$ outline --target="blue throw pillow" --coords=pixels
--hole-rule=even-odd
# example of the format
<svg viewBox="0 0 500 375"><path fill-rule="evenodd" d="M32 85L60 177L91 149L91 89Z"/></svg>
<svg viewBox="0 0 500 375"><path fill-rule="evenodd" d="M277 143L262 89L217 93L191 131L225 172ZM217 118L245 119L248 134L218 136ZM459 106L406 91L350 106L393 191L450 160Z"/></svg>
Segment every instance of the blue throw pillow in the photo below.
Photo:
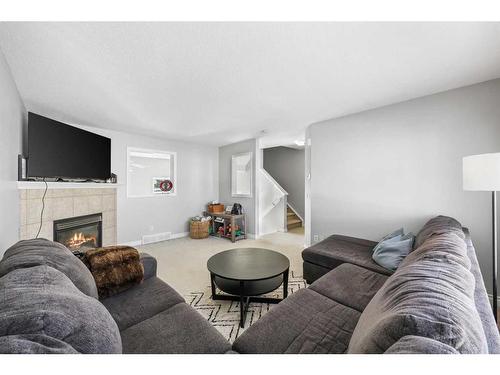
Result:
<svg viewBox="0 0 500 375"><path fill-rule="evenodd" d="M409 254L413 247L413 244L415 237L411 232L403 236L398 235L380 242L374 250L372 258L376 263L385 268L393 271L397 269L402 260Z"/></svg>
<svg viewBox="0 0 500 375"><path fill-rule="evenodd" d="M375 252L379 249L380 245L384 242L392 239L394 240L399 239L404 235L404 231L403 228L401 228L383 237L380 241L374 248L372 251Z"/></svg>

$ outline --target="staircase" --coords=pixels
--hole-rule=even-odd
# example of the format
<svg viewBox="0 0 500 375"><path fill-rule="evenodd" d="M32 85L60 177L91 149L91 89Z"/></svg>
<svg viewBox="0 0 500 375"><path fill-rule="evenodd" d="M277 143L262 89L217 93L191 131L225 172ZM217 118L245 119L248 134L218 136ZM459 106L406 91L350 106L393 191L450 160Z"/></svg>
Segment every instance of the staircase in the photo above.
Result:
<svg viewBox="0 0 500 375"><path fill-rule="evenodd" d="M273 233L280 231L282 232L286 231L287 220L286 219L287 197L288 193L279 185L269 173L262 168L258 168L259 177L258 181L259 187L259 231L261 235Z"/></svg>
<svg viewBox="0 0 500 375"><path fill-rule="evenodd" d="M296 228L302 227L302 221L295 213L290 207L287 207L287 230L290 230Z"/></svg>

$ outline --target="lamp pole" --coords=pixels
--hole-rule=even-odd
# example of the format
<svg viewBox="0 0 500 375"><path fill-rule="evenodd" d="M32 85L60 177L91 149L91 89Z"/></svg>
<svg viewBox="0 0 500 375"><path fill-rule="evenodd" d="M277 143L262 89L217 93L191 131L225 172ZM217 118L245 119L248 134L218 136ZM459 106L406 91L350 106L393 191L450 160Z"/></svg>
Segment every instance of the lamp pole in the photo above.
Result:
<svg viewBox="0 0 500 375"><path fill-rule="evenodd" d="M466 156L463 159L463 189L469 191L488 191L492 193L492 279L493 283L492 294L493 294L492 307L494 318L496 322L498 313L497 308L497 285L498 267L497 262L498 240L497 209L497 196L496 192L500 190L500 152L495 153L490 153Z"/></svg>
<svg viewBox="0 0 500 375"><path fill-rule="evenodd" d="M493 262L493 313L496 322L497 320L497 206L496 191L492 191L492 218L493 226L492 235L493 253L492 258Z"/></svg>

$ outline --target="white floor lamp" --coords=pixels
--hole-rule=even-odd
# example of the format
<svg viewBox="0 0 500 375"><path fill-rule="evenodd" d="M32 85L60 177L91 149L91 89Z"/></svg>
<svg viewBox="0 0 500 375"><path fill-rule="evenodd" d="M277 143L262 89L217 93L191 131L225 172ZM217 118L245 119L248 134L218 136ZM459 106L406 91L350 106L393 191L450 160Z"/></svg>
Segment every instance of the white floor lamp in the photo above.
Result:
<svg viewBox="0 0 500 375"><path fill-rule="evenodd" d="M488 191L492 192L492 242L493 246L492 250L493 276L493 314L497 322L497 208L496 191L500 191L500 153L491 153L489 154L484 154L468 156L463 158L463 189L473 191Z"/></svg>

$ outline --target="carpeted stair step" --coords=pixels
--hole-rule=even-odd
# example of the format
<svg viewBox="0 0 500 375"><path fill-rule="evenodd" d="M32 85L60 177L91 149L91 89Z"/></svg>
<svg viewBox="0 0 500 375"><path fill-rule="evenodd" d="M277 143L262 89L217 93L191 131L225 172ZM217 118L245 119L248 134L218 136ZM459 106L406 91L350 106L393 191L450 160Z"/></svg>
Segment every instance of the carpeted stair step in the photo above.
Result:
<svg viewBox="0 0 500 375"><path fill-rule="evenodd" d="M299 218L295 218L293 219L289 219L287 222L287 228L288 230L300 227L302 226L302 222Z"/></svg>

